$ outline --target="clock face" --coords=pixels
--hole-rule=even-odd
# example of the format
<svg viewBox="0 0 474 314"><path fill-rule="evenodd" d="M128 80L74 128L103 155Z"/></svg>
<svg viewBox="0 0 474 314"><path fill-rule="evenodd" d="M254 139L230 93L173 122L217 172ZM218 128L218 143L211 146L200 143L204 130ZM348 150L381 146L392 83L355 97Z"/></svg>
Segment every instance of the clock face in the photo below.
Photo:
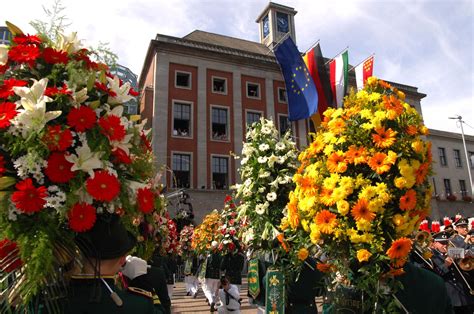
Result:
<svg viewBox="0 0 474 314"><path fill-rule="evenodd" d="M268 36L269 32L269 19L267 14L263 20L263 36L264 38Z"/></svg>
<svg viewBox="0 0 474 314"><path fill-rule="evenodd" d="M288 20L288 16L289 15L278 12L277 15L277 30L280 32L287 33L289 30Z"/></svg>

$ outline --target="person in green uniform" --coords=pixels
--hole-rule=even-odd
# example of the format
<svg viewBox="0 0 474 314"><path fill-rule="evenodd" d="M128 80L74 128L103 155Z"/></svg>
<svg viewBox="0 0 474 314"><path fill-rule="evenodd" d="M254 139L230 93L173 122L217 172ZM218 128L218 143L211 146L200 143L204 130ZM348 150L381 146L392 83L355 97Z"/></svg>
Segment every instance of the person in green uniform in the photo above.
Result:
<svg viewBox="0 0 474 314"><path fill-rule="evenodd" d="M84 257L82 268L75 270L69 282L68 297L65 303L65 313L76 314L117 313L159 313L154 306L152 294L144 290L128 291L122 291L115 285L115 279L118 272L124 264L126 257L135 245L136 241L134 236L127 232L117 215L104 215L98 218L92 230L77 234L76 241Z"/></svg>

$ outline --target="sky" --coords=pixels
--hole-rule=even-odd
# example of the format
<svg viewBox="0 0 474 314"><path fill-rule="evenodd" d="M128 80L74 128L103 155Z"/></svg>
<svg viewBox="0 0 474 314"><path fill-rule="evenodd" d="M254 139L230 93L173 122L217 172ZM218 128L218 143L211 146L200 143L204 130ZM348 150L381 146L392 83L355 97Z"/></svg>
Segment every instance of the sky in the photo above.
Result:
<svg viewBox="0 0 474 314"><path fill-rule="evenodd" d="M424 120L427 128L462 133L456 121L447 119L459 115L465 120L464 134L474 135L474 74L473 70L474 52L473 48L474 36L474 0L337 0L327 1L305 0L274 0L274 2L292 7L298 12L295 17L296 31L296 42L300 51L305 51L319 39L323 55L329 58L336 56L344 47L349 47L349 64L356 65L370 55L375 53L374 75L383 79L417 87L418 91L428 95L421 101ZM253 41L259 41L258 25L255 20L270 1L266 0L119 0L110 1L89 0L61 0L65 8L62 12L69 20L68 32L77 31L85 46L97 46L99 42L108 42L110 47L119 57L119 63L128 67L139 76L141 71L149 43L158 33L181 38L196 29ZM33 20L48 20L43 8L52 8L54 0L19 0L2 2L0 14L0 26L6 20L14 23L25 32L34 33L34 29L28 23Z"/></svg>

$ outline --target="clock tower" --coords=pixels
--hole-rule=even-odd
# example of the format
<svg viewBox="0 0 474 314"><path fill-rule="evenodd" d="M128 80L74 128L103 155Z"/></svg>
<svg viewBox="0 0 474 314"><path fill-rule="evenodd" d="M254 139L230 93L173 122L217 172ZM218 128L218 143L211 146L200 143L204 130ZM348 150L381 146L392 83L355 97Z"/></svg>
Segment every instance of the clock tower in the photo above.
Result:
<svg viewBox="0 0 474 314"><path fill-rule="evenodd" d="M288 33L296 44L294 16L298 13L293 8L275 3L270 2L259 16L255 22L259 24L260 42L268 47L268 48L273 49L278 42Z"/></svg>

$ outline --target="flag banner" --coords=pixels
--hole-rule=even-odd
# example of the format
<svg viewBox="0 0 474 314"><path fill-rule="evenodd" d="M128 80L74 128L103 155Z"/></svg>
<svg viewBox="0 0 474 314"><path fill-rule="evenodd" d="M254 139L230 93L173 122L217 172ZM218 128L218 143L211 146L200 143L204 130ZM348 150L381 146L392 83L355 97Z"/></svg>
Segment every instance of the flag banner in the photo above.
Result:
<svg viewBox="0 0 474 314"><path fill-rule="evenodd" d="M266 313L279 314L285 314L285 280L283 272L277 269L269 268L266 274L266 303L265 301L266 309Z"/></svg>
<svg viewBox="0 0 474 314"><path fill-rule="evenodd" d="M367 79L373 75L373 70L374 56L371 56L368 58L357 66L356 65L355 70L357 89L359 90L363 89L364 86Z"/></svg>
<svg viewBox="0 0 474 314"><path fill-rule="evenodd" d="M313 80L300 54L291 37L287 37L274 51L275 56L280 66L285 82L287 92L288 104L288 117L290 121L295 121L308 118L316 112L318 107L318 94Z"/></svg>
<svg viewBox="0 0 474 314"><path fill-rule="evenodd" d="M346 93L347 88L348 72L348 52L347 50L342 53L330 61L330 75L331 87L333 94L335 103L337 108L341 108L343 105L343 99Z"/></svg>
<svg viewBox="0 0 474 314"><path fill-rule="evenodd" d="M255 300L260 293L260 282L258 268L258 259L253 259L249 261L248 276L248 291L250 295Z"/></svg>

